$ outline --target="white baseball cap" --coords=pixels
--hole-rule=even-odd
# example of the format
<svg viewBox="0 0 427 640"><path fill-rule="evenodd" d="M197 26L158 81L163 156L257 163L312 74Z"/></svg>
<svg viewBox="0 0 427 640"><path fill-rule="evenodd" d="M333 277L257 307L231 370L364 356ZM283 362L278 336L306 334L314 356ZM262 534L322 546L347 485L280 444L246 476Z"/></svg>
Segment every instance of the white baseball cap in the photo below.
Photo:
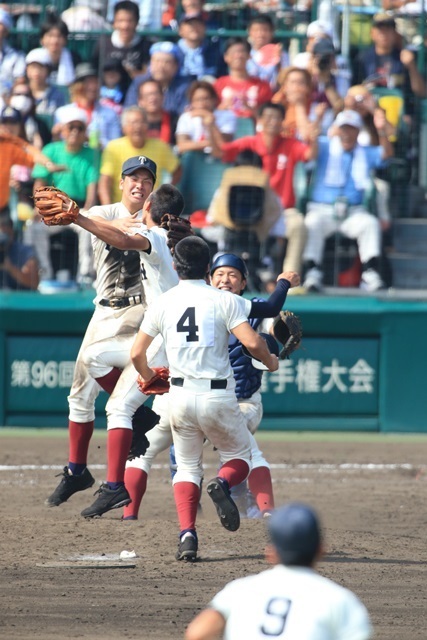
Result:
<svg viewBox="0 0 427 640"><path fill-rule="evenodd" d="M61 124L68 124L77 121L87 125L88 121L86 112L82 109L74 105L70 104L59 108L56 111L56 120Z"/></svg>
<svg viewBox="0 0 427 640"><path fill-rule="evenodd" d="M2 8L0 8L0 24L4 24L3 25L9 32L13 27L13 21L11 16L9 12Z"/></svg>
<svg viewBox="0 0 427 640"><path fill-rule="evenodd" d="M341 127L347 125L360 129L363 127L363 121L361 116L356 111L352 110L344 110L338 114L334 122L334 126Z"/></svg>
<svg viewBox="0 0 427 640"><path fill-rule="evenodd" d="M37 63L41 65L50 66L52 65L52 60L50 55L46 48L41 47L31 50L27 55L25 61L27 66L32 63Z"/></svg>
<svg viewBox="0 0 427 640"><path fill-rule="evenodd" d="M307 38L315 38L321 36L326 35L332 38L333 36L332 28L327 23L317 20L312 22L308 25L306 34Z"/></svg>

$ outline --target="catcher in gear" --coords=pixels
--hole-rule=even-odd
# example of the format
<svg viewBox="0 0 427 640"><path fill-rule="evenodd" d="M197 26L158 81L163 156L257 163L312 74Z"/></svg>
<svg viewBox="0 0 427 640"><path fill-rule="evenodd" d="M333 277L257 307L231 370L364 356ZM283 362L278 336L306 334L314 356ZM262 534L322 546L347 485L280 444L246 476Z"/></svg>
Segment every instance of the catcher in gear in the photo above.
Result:
<svg viewBox="0 0 427 640"><path fill-rule="evenodd" d="M69 198L67 194L53 186L45 186L37 188L34 192L33 197L35 205L35 211L42 219L45 225L50 226L56 226L69 225L76 222L80 209L75 201Z"/></svg>
<svg viewBox="0 0 427 640"><path fill-rule="evenodd" d="M279 315L275 317L272 328L273 334L276 339L283 347L279 354L279 359L287 359L294 351L300 347L302 338L302 325L298 316L289 311L281 311Z"/></svg>

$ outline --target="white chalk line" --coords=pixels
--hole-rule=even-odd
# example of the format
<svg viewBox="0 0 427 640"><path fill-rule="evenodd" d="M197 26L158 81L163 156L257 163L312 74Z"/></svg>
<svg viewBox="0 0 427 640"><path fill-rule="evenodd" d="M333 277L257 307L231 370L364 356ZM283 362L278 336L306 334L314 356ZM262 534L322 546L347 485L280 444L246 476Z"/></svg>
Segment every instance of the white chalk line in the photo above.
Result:
<svg viewBox="0 0 427 640"><path fill-rule="evenodd" d="M408 463L343 463L339 464L327 463L299 463L295 464L281 463L274 463L269 466L274 470L303 470L326 471L393 471L397 470L416 471L426 468L426 465L415 465ZM65 465L45 465L23 464L21 465L0 465L0 471L10 472L13 471L62 471ZM89 464L90 469L97 470L107 469L105 464ZM169 464L153 464L151 469L169 469ZM217 468L216 465L206 464L203 468Z"/></svg>

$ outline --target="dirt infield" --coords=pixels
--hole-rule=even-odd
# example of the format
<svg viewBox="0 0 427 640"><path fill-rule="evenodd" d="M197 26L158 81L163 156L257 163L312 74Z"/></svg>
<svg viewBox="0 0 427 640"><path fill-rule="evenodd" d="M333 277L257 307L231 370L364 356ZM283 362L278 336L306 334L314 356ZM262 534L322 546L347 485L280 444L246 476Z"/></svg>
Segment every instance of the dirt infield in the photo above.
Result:
<svg viewBox="0 0 427 640"><path fill-rule="evenodd" d="M65 433L20 431L18 435L0 429L0 478L2 499L0 509L0 636L3 640L84 638L107 640L129 638L169 640L182 637L186 624L228 580L264 569L263 552L266 537L263 520L244 520L238 533L229 533L220 526L206 493L203 500L203 515L199 518L200 562L192 565L178 563L174 558L177 542L177 528L166 455L161 457L151 475L139 522L120 522L121 511L113 511L99 519L86 521L78 514L92 502L92 489L74 496L59 508L48 508L43 503L58 481L54 476L66 462L67 442ZM260 434L261 446L273 466L272 471L277 505L291 499L307 501L320 510L329 554L319 566L320 572L355 591L369 608L378 640L413 640L426 638L427 505L427 437L327 435ZM96 433L91 446L91 469L98 482L104 479L106 455L104 433ZM132 569L117 561L121 550L135 550L137 556ZM206 449L206 478L215 475L216 461L214 453Z"/></svg>

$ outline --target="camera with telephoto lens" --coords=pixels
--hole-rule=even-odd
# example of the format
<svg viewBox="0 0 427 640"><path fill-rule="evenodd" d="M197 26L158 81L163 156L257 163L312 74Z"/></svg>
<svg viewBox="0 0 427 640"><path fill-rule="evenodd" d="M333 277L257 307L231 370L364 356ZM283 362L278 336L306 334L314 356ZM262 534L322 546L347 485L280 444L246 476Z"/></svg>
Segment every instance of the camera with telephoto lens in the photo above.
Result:
<svg viewBox="0 0 427 640"><path fill-rule="evenodd" d="M314 45L313 50L313 54L316 58L318 67L320 71L324 71L329 70L331 66L335 56L335 49L333 43L331 39L327 37L323 37L317 41Z"/></svg>

